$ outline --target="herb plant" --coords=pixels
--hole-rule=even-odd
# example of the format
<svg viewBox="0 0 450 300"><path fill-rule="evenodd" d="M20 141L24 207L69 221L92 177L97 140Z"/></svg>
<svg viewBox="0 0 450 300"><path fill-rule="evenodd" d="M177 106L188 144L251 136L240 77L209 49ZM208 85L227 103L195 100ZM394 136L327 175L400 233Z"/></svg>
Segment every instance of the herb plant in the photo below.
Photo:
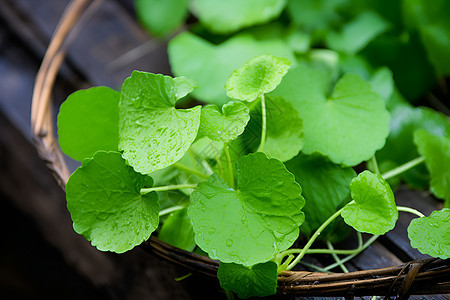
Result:
<svg viewBox="0 0 450 300"><path fill-rule="evenodd" d="M181 33L170 41L168 50L173 72L181 77L135 71L124 81L120 93L104 86L75 92L62 104L58 118L60 145L64 152L82 163L67 182L67 205L74 223L74 229L100 250L120 253L130 250L155 234L161 239L187 251L198 251L220 261L218 277L223 288L234 291L242 298L275 294L279 272L293 269L306 254L333 254L337 260L336 264L320 269L326 271L339 266L365 249L380 236L394 228L400 211L417 215L408 228L411 245L423 253L442 258L450 258L450 210L446 207L426 217L414 208L396 206L393 189L403 180L414 187L427 188L448 207L450 202L450 123L448 117L429 108L415 107L404 99L396 77L405 72L405 66L392 65L395 75L386 67L378 67L371 53L384 41L389 30L400 30L400 25L384 14L386 7L355 5L344 23L334 10L349 8L353 1L317 1L323 8L317 11L312 1L246 1L247 6L237 10L237 1L208 1L192 0L191 8L200 21L199 35L208 36L203 29L223 35L242 31L229 38L217 37L213 43L192 32ZM410 19L409 30L423 38L432 65L447 46L435 42L446 20L432 18L437 12L424 8L422 17L408 7L412 4L425 6L421 0L404 0L404 12ZM166 24L155 23L141 11L137 14L151 31L163 36L171 32L187 15L188 1L168 1L136 1L137 7L157 2L162 13L170 11L164 6L176 2L179 10ZM355 249L334 249L332 243L344 238L351 229L374 235ZM282 21L250 28L277 18L284 8L292 23L287 29ZM313 249L313 243L319 238L327 242L329 249ZM297 249L296 241L301 233L308 238L306 244ZM438 76L450 73L446 63L435 70ZM205 105L190 106L190 97L203 101ZM422 84L410 93L415 95L430 87ZM328 49L309 49L315 43L327 45ZM357 175L353 167L358 165L368 167ZM332 29L335 22L343 22L340 31ZM336 254L349 256L341 261Z"/></svg>

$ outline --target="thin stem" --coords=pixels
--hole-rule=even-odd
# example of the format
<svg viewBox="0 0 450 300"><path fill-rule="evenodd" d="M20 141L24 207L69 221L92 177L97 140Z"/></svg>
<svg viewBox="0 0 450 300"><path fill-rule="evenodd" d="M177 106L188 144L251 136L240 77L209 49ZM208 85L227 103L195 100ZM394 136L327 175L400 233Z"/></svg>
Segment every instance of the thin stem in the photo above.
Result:
<svg viewBox="0 0 450 300"><path fill-rule="evenodd" d="M185 206L172 206L174 207L170 207L166 209L161 210L159 213L159 215L160 217L171 213L175 211L177 211L185 208Z"/></svg>
<svg viewBox="0 0 450 300"><path fill-rule="evenodd" d="M375 154L374 154L371 159L371 160L374 170L377 174L381 174L379 168L376 158Z"/></svg>
<svg viewBox="0 0 450 300"><path fill-rule="evenodd" d="M336 267L340 264L344 263L354 258L355 257L368 247L374 242L375 242L379 235L374 235L376 236L373 236L360 248L352 254L342 259L341 259L339 263L335 263L328 266L323 269L326 271L328 271Z"/></svg>
<svg viewBox="0 0 450 300"><path fill-rule="evenodd" d="M261 95L261 100L262 118L262 125L261 140L260 145L258 151L263 152L266 138L266 107L264 95Z"/></svg>
<svg viewBox="0 0 450 300"><path fill-rule="evenodd" d="M299 263L309 268L317 271L320 272L326 273L328 271L323 268L317 266L306 262L301 262Z"/></svg>
<svg viewBox="0 0 450 300"><path fill-rule="evenodd" d="M154 191L158 192L163 191L177 190L179 189L192 188L192 189L196 187L198 185L196 184L182 184L178 185L172 185L156 187L148 188L142 188L140 191L141 195L143 195Z"/></svg>
<svg viewBox="0 0 450 300"><path fill-rule="evenodd" d="M397 210L399 211L411 213L416 215L420 217L424 217L426 216L417 210L409 207L397 206Z"/></svg>
<svg viewBox="0 0 450 300"><path fill-rule="evenodd" d="M189 273L185 275L180 277L175 278L174 280L178 282L183 280L193 275L191 274L193 273Z"/></svg>
<svg viewBox="0 0 450 300"><path fill-rule="evenodd" d="M209 175L206 174L179 163L176 163L172 165L174 166L174 167L189 173L194 175L200 178L207 179L209 178Z"/></svg>
<svg viewBox="0 0 450 300"><path fill-rule="evenodd" d="M305 246L300 253L296 258L287 268L287 270L290 270L295 267L298 263L303 257L314 242L325 228L336 218L340 215L343 210L344 210L345 206L336 212L325 221L316 231Z"/></svg>
<svg viewBox="0 0 450 300"><path fill-rule="evenodd" d="M337 255L335 252L331 253L331 254L333 258L336 262L337 263L339 263L339 266L344 273L349 273L349 271L341 260ZM329 241L327 241L327 245L330 250L334 251L334 248L331 242Z"/></svg>
<svg viewBox="0 0 450 300"><path fill-rule="evenodd" d="M227 160L228 174L228 182L230 186L230 187L234 188L234 177L232 164L231 159L231 157L229 153L229 149L228 145L225 144L225 152Z"/></svg>
<svg viewBox="0 0 450 300"><path fill-rule="evenodd" d="M416 166L425 161L425 157L421 156L406 163L383 174L381 176L386 180L390 178L394 177Z"/></svg>

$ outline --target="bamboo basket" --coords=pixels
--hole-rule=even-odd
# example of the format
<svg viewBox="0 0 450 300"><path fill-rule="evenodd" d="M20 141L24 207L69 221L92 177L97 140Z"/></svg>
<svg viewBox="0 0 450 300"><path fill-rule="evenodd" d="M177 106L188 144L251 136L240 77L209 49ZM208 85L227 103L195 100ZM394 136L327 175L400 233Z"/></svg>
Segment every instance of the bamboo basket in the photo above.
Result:
<svg viewBox="0 0 450 300"><path fill-rule="evenodd" d="M402 265L385 268L345 273L325 273L301 271L283 271L278 278L278 293L302 296L343 296L351 298L355 296L394 296L400 299L406 299L411 295L418 295L450 293L450 260L435 259L416 260ZM33 95L31 121L33 141L38 153L53 173L58 184L64 189L66 183L70 174L56 138L52 117L51 95L56 76L63 61L70 44L80 29L79 25L84 18L88 18L100 0L72 0L66 9L56 29L36 77ZM152 254L193 271L209 277L217 278L217 272L219 263L206 257L185 251L167 244L152 236L149 240L143 243L141 247Z"/></svg>

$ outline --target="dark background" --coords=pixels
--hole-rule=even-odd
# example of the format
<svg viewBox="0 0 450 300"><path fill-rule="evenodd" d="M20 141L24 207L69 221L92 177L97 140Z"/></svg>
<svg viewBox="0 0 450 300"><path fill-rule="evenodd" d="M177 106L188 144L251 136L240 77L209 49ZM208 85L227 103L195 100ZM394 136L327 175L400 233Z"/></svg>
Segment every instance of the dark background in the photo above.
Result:
<svg viewBox="0 0 450 300"><path fill-rule="evenodd" d="M0 299L226 299L217 282L195 274L178 283L175 278L187 275L189 271L165 262L137 247L125 254L101 253L94 248L85 239L73 232L71 219L65 205L65 195L36 153L31 143L30 114L34 78L58 20L69 0L0 0L0 223L1 237L0 258ZM118 88L133 69L169 74L165 42L152 39L135 21L132 0L104 0L92 13L91 17L83 22L82 31L72 45L55 85L53 97L56 112L60 103L74 90L99 85ZM350 270L361 270L396 265L425 256L410 248L405 229L412 217L401 215L398 226L386 236L382 238L347 266ZM423 213L428 214L441 205L425 194L402 189L396 195L400 204L416 205ZM327 263L331 258L313 257L308 260L317 264ZM433 296L433 299L449 299L449 296ZM351 247L355 242L351 237L346 246ZM291 298L281 295L277 298Z"/></svg>

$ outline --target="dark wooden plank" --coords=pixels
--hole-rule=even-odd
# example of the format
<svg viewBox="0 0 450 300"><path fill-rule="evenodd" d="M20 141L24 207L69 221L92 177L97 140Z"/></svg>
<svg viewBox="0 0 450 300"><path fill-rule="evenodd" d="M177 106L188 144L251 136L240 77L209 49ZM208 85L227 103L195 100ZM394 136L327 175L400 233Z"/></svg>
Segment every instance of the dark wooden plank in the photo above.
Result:
<svg viewBox="0 0 450 300"><path fill-rule="evenodd" d="M123 6L113 1L103 1L89 19L84 22L80 34L71 47L67 58L92 85L104 85L119 89L124 80L135 69L167 74L170 72L168 62L165 43L154 40L150 46L151 50L145 48L150 39L148 35L133 19ZM5 0L19 12L30 17L30 21L34 24L41 34L49 39L52 34L67 1L42 0L38 1L30 0ZM143 54L133 57L124 63L115 66L111 65L118 58L144 44ZM47 11L42 7L53 7Z"/></svg>

